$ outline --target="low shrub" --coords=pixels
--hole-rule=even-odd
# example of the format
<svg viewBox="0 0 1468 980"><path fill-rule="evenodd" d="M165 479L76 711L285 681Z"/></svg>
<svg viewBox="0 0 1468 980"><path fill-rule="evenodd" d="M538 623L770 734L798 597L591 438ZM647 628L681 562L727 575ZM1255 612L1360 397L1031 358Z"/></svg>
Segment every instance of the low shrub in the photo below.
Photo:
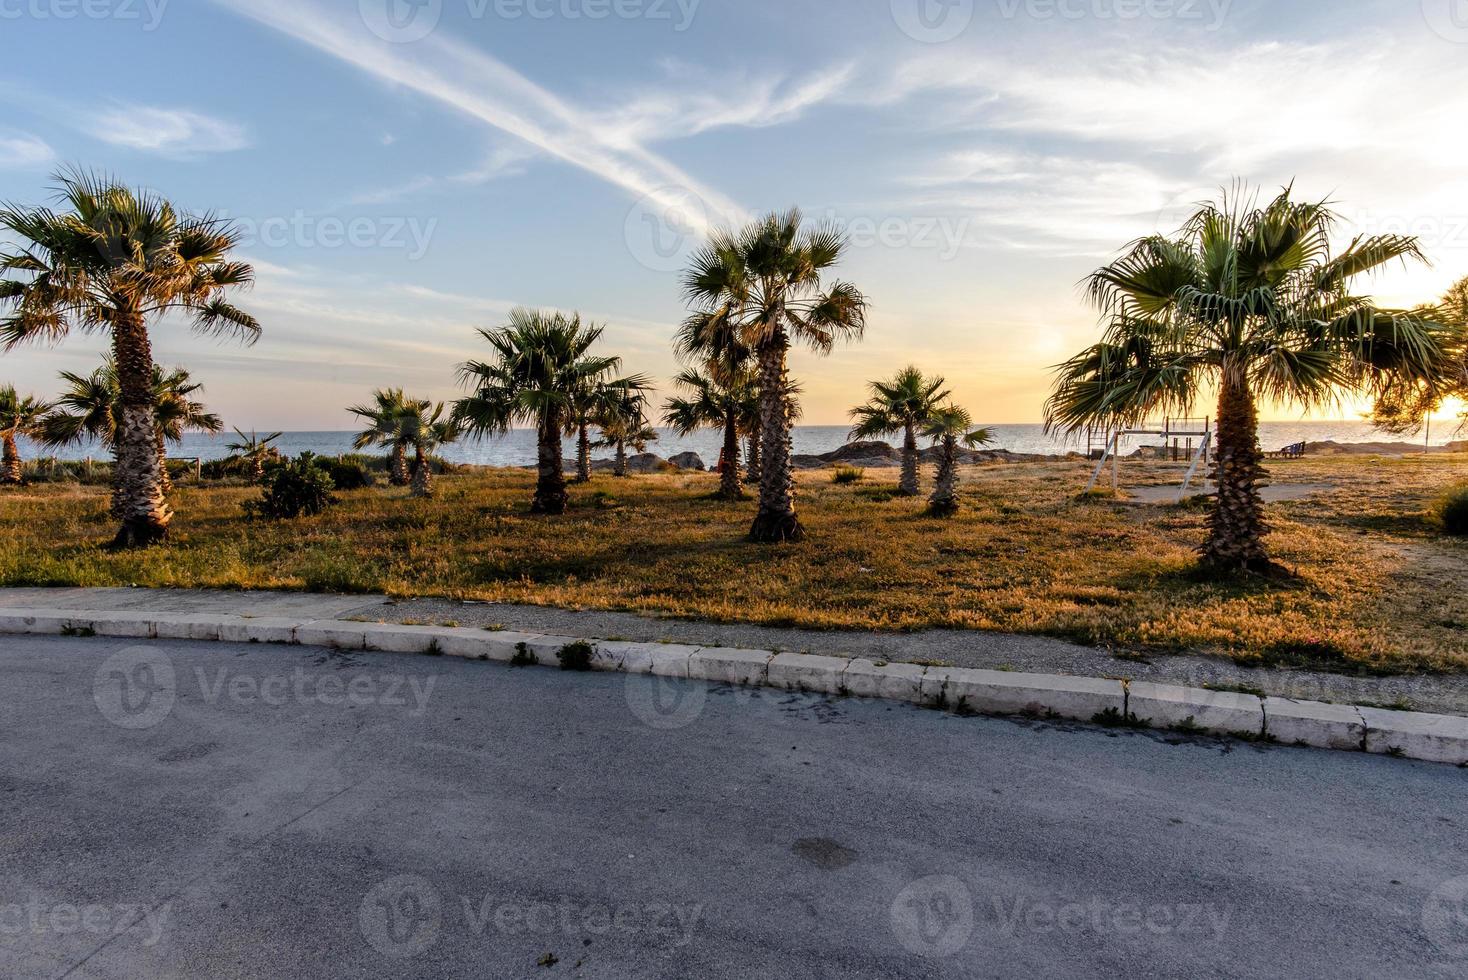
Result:
<svg viewBox="0 0 1468 980"><path fill-rule="evenodd" d="M832 483L839 485L846 485L860 483L865 479L866 470L858 467L840 466L835 469L832 475Z"/></svg>
<svg viewBox="0 0 1468 980"><path fill-rule="evenodd" d="M318 461L331 477L336 489L342 491L350 491L369 488L375 485L377 479L363 457L355 456L341 456L337 457L324 457Z"/></svg>
<svg viewBox="0 0 1468 980"><path fill-rule="evenodd" d="M1438 524L1446 533L1457 536L1468 536L1468 482L1452 488L1440 498L1434 509L1434 516Z"/></svg>
<svg viewBox="0 0 1468 980"><path fill-rule="evenodd" d="M593 647L585 641L576 641L560 649L557 654L562 671L589 672L592 668Z"/></svg>
<svg viewBox="0 0 1468 980"><path fill-rule="evenodd" d="M331 492L336 488L330 475L313 453L307 452L294 459L274 464L268 468L262 482L264 487L261 499L246 502L245 508L248 515L269 520L287 520L319 514L336 501Z"/></svg>

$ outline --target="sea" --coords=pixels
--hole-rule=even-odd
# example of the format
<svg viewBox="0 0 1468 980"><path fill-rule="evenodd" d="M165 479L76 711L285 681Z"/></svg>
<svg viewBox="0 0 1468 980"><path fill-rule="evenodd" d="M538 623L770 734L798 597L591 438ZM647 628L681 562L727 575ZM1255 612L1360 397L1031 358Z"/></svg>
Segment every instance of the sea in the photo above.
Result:
<svg viewBox="0 0 1468 980"><path fill-rule="evenodd" d="M1401 437L1383 434L1364 421L1309 421L1305 422L1265 422L1260 425L1261 446L1271 451L1302 442L1334 441L1341 443L1404 442L1441 446L1465 437L1447 423L1427 436ZM440 453L446 460L462 464L509 467L529 466L536 462L535 432L525 428L497 438L470 440L444 447ZM1085 453L1089 447L1085 433L1069 438L1047 434L1039 424L990 425L996 439L991 448L1027 454L1056 455L1074 451ZM317 432L287 432L274 444L288 456L307 451L326 456L352 452L353 432ZM684 452L695 452L710 466L718 460L722 433L711 430L684 437L669 430L660 430L660 438L647 449L665 458ZM817 455L832 452L851 441L846 426L800 426L792 432L795 454ZM232 435L187 434L181 446L170 447L170 457L215 460L231 455L226 445L236 438ZM81 444L57 451L22 443L22 456L27 459L53 457L64 460L105 459L110 454L96 445ZM1160 443L1159 438L1135 437L1124 442L1125 449ZM568 459L574 452L574 443L569 439L564 443ZM593 451L597 459L611 455L606 451ZM1100 449L1099 436L1091 444Z"/></svg>

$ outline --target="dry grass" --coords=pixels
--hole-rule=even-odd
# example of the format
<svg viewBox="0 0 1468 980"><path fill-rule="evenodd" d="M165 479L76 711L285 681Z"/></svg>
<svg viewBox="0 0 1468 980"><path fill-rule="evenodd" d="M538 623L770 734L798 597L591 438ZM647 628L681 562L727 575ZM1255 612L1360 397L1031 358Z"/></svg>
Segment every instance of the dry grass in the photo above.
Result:
<svg viewBox="0 0 1468 980"><path fill-rule="evenodd" d="M1291 583L1202 581L1193 572L1192 550L1202 538L1201 507L1134 507L1109 499L1076 501L1086 473L1082 464L1025 464L966 471L961 514L947 521L924 517L922 502L887 497L897 473L871 472L861 485L836 485L824 470L803 475L801 507L813 539L800 547L766 548L743 543L753 505L711 502L713 475L600 478L589 487L573 488L573 512L559 519L534 518L525 511L533 477L520 471L485 471L445 478L431 503L381 489L344 494L341 505L319 517L286 524L249 523L240 514L253 488L182 489L172 545L147 552L112 554L98 548L111 535L104 492L96 488L48 487L0 492L0 585L177 586L373 591L643 612L722 621L885 630L950 627L1046 634L1147 652L1203 648L1243 660L1349 670L1468 669L1468 543L1437 534L1427 516L1433 499L1468 471L1468 456L1391 459L1348 457L1276 464L1279 482L1333 484L1337 490L1318 498L1273 506L1275 556L1299 574ZM1177 481L1180 471L1169 465L1130 463L1126 475L1133 484Z"/></svg>

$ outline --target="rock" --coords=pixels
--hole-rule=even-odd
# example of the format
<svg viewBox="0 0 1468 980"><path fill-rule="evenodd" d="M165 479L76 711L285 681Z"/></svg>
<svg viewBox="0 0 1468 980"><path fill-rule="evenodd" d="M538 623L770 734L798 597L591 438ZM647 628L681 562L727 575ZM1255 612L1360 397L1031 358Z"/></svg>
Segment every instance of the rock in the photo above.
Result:
<svg viewBox="0 0 1468 980"><path fill-rule="evenodd" d="M885 442L875 441L862 441L848 444L830 453L824 454L820 457L828 463L855 463L859 461L863 463L876 459L894 461L900 464L901 452Z"/></svg>
<svg viewBox="0 0 1468 980"><path fill-rule="evenodd" d="M682 470L705 471L707 468L699 455L693 452L686 452L672 456L667 462Z"/></svg>

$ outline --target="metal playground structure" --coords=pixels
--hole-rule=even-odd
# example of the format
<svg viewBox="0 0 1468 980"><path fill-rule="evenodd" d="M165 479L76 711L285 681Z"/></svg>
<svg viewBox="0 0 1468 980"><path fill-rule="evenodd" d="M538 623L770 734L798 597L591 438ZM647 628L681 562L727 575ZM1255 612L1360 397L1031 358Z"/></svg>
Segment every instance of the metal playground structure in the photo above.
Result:
<svg viewBox="0 0 1468 980"><path fill-rule="evenodd" d="M1112 468L1112 489L1119 489L1120 478L1121 444L1123 439L1141 437L1162 437L1165 452L1169 444L1176 456L1182 440L1186 440L1190 464L1177 498L1178 504L1185 500L1200 469L1207 460L1212 448L1213 431L1210 417L1200 418L1166 418L1157 423L1144 421L1132 427L1122 427L1112 431L1107 438L1098 463L1085 492L1089 494L1096 488L1109 461Z"/></svg>

